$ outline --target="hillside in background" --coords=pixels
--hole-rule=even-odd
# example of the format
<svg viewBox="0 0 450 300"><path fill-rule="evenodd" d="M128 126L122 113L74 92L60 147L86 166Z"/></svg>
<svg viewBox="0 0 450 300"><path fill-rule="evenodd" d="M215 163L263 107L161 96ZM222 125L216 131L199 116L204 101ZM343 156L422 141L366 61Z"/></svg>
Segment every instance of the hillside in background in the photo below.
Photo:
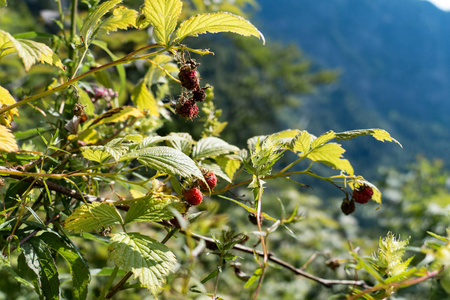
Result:
<svg viewBox="0 0 450 300"><path fill-rule="evenodd" d="M268 38L269 42L292 42L298 44L307 56L322 67L339 69L341 73L339 82L313 96L304 98L303 105L296 111L286 111L287 126L298 123L303 125L311 132L319 134L329 129L340 130L375 127L385 128L404 145L404 150L398 149L391 144L372 143L370 138L344 142L349 151L347 157L357 162L358 167L365 168L380 164L401 166L412 161L418 153L431 158L439 157L449 161L450 127L450 50L450 14L439 10L430 3L417 0L332 0L328 1L306 0L259 0L261 8L255 19L256 23Z"/></svg>

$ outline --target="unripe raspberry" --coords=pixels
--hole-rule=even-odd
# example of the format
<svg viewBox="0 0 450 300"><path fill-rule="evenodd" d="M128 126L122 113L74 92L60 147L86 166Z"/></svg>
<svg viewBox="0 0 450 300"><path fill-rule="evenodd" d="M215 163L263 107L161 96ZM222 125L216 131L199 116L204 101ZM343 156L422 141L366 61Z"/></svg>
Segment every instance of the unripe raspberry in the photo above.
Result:
<svg viewBox="0 0 450 300"><path fill-rule="evenodd" d="M189 204L195 206L201 203L203 198L203 195L199 188L195 187L185 191L183 194L183 196Z"/></svg>
<svg viewBox="0 0 450 300"><path fill-rule="evenodd" d="M200 185L203 190L208 190L207 184L208 185L210 190L213 190L217 184L217 178L215 174L212 172L210 171L203 175L206 182L206 185L204 182L200 182Z"/></svg>
<svg viewBox="0 0 450 300"><path fill-rule="evenodd" d="M199 109L195 101L189 99L181 98L177 104L175 111L179 116L185 119L191 119L197 116L199 111Z"/></svg>
<svg viewBox="0 0 450 300"><path fill-rule="evenodd" d="M362 186L354 189L352 195L354 200L358 203L363 204L367 203L371 198L372 200L373 192L372 188L366 185L364 185Z"/></svg>
<svg viewBox="0 0 450 300"><path fill-rule="evenodd" d="M341 205L341 211L346 215L348 215L354 212L355 210L355 204L354 200L350 200L344 199Z"/></svg>

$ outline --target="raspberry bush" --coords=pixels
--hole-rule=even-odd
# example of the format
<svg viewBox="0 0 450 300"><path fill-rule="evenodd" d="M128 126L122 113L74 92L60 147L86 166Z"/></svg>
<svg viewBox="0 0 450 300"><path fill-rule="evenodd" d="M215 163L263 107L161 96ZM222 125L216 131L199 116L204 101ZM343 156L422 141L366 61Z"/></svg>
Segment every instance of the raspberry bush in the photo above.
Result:
<svg viewBox="0 0 450 300"><path fill-rule="evenodd" d="M70 10L63 10L62 1L56 0L59 16L56 33L28 32L14 35L0 29L0 64L19 70L0 87L0 185L3 204L0 245L2 250L0 264L4 277L21 285L20 295L51 299L95 299L125 298L130 289L156 298L183 299L203 295L212 299L222 299L219 294L230 292L222 283L225 267L232 268L240 286L254 299L262 298L263 281L275 271L270 262L295 275L327 287L344 286L347 299L388 297L401 288L434 278L448 282L449 238L432 234L436 242L425 245L421 251L429 258L410 267L411 260L403 257L408 242L389 234L380 240L377 255L367 258L351 247L349 257L343 260L330 259L326 264L336 271L342 264L358 273L365 270L374 280L368 281L334 272L335 279L322 278L279 258L271 249L279 227L297 238L303 235L290 229L301 219L297 205L288 214L280 198L281 216L273 207L274 201L268 197L273 180L281 179L305 187L301 180L307 177L326 182L343 202L336 202L333 207L347 215L355 211L355 202L366 203L371 199L381 206L381 193L376 186L354 172L353 166L343 155L345 150L339 142L368 135L380 141L398 142L382 129L369 129L340 132L329 131L317 137L305 130L291 129L263 136L249 137L246 149L241 149L220 138L220 132L227 123L219 121L220 113L213 104L213 87L203 86L200 78L201 66L191 57L212 54L210 50L189 48L186 38L208 33L230 32L264 41L264 36L250 22L239 16L225 12L201 13L186 17L194 6L179 0L142 0L139 10L124 6L121 0L97 1L73 1ZM117 54L109 48L115 41L107 35L121 33L144 35L155 42L130 49L125 43ZM182 118L186 127L201 126L202 135L195 137L186 132L157 133L158 129L168 127L176 118ZM242 212L247 216L252 229L248 231L233 227L233 217ZM234 205L229 224L214 205L216 201ZM326 166L333 175L327 174L318 165ZM101 254L107 257L99 263L95 256ZM252 197L244 199L242 188ZM254 257L244 261L239 255ZM0 6L6 7L6 1L0 1ZM215 201L202 201L205 196ZM282 157L291 161L280 163Z"/></svg>

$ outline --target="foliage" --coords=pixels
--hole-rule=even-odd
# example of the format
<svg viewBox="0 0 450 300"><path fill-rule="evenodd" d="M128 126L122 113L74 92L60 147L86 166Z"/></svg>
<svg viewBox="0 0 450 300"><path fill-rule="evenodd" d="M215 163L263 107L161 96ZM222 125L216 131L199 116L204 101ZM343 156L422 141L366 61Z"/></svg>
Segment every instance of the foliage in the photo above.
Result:
<svg viewBox="0 0 450 300"><path fill-rule="evenodd" d="M76 14L78 7L71 7L72 18L68 20L59 0L59 29L55 34L34 32L14 35L1 30L0 60L22 70L24 75L1 82L0 93L0 183L3 206L0 228L1 270L10 279L22 285L21 295L34 292L39 298L108 299L131 288L141 292L144 286L156 298L188 297L189 293L222 299L225 266L232 266L237 277L246 282L241 285L255 299L262 296L265 279L270 277L273 270L270 262L325 286L342 285L351 287L349 298L389 295L400 288L442 275L442 282L448 282L448 237L432 234L439 242L430 243L419 251L427 257L416 267L409 267L412 259L402 259L407 243L389 235L380 241L380 250L371 258L365 258L352 249L348 268L365 270L378 281L373 287L363 280L329 280L317 277L278 258L269 251L280 227L297 239L302 239L301 232L291 228L301 219L297 204L288 213L280 198L277 202L270 198L270 181L280 179L306 186L293 178L313 178L330 184L348 202L354 202L351 195L363 186L374 190L372 199L381 206L381 193L377 187L356 173L349 160L344 157L345 149L337 142L369 135L380 141L398 142L382 129L369 129L340 132L328 131L317 137L305 130L294 129L249 138L244 150L219 137L226 123L221 121L213 103L211 86L200 87L197 71L198 63L190 56L212 54L210 50L192 48L181 43L185 38L207 33L229 32L258 38L264 42L264 37L249 21L228 12L199 13L180 22L183 4L180 0L144 0L139 12L120 5L122 0L104 1L83 1L88 10ZM206 197L219 197L236 205L230 215L243 210L257 229L249 231L225 230L225 218L215 211L211 198L199 206L207 208L200 213L183 198L184 191L202 186L209 171L223 180L215 190L203 190ZM113 53L104 36L120 30L149 32L155 43L132 49L128 54ZM199 103L207 115L199 123L184 119L185 127L201 126L203 135L198 138L186 132L170 132L165 135L158 135L156 130L169 125L187 102L196 117ZM200 281L197 276L205 247L218 257ZM254 255L254 263L245 267L252 270L250 276L241 270L235 251ZM243 199L233 190L245 185L251 192L251 199ZM304 222L313 228L333 219L321 213L314 223ZM183 85L176 90L178 100L172 100L170 81ZM92 253L92 248L108 257L99 263ZM273 203L281 203L281 213L277 216L272 208ZM250 237L256 241L252 247L243 245ZM58 42L49 46L35 37ZM183 83L182 76L194 83L187 88ZM280 164L282 156L289 160L288 165ZM144 66L145 72L131 72ZM69 291L66 286L66 278L72 284ZM131 276L137 284L126 283ZM47 75L34 78L33 73ZM220 229L220 235L214 234L214 229ZM32 122L21 121L18 115ZM207 284L214 278L214 286ZM106 280L92 278L105 276ZM232 197L223 196L228 191Z"/></svg>

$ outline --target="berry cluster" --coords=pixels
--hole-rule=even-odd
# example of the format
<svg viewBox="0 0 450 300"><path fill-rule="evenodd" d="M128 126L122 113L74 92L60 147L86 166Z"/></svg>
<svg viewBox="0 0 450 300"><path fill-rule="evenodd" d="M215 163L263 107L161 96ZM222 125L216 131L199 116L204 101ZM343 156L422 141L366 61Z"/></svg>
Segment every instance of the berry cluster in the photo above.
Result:
<svg viewBox="0 0 450 300"><path fill-rule="evenodd" d="M211 190L213 190L217 184L217 178L215 174L211 171L205 171L203 173L206 184L203 181L199 182L194 182L194 184L189 188L184 190L183 195L183 196L188 203L194 206L195 206L201 203L203 199L203 194L200 188L206 191Z"/></svg>
<svg viewBox="0 0 450 300"><path fill-rule="evenodd" d="M359 203L360 204L364 204L371 200L373 195L373 190L370 186L366 185L362 185L354 188L352 195L352 199L345 198L342 203L341 206L341 210L345 215L349 215L355 211L355 202Z"/></svg>
<svg viewBox="0 0 450 300"><path fill-rule="evenodd" d="M185 119L190 119L195 118L198 114L199 110L197 102L203 102L206 97L205 91L208 87L200 88L200 81L196 69L199 64L194 59L190 59L181 64L180 69L178 76L182 87L192 92L187 92L188 98L184 97L183 93L177 102L175 111L179 116Z"/></svg>

